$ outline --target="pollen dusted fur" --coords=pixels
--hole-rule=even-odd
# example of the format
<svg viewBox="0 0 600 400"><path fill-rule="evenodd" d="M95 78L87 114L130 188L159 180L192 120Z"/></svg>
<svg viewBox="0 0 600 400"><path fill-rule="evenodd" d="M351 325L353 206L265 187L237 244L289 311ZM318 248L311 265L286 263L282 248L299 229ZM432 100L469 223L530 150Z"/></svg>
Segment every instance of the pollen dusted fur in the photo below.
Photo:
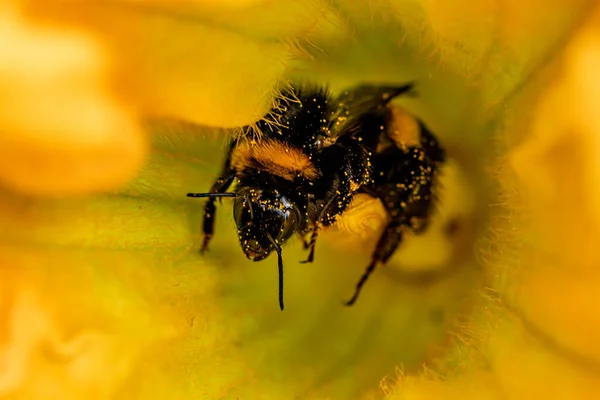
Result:
<svg viewBox="0 0 600 400"><path fill-rule="evenodd" d="M306 262L313 262L316 241L320 230L331 225L348 210L355 196L359 194L373 197L382 203L388 219L371 257L371 262L358 283L354 295L346 304L351 305L355 302L364 284L377 265L385 263L402 243L402 233L408 229L418 234L426 230L433 201L438 167L445 159L444 152L424 124L400 108L389 104L395 97L412 92L412 84L397 86L380 86L366 85L353 88L335 97L322 87L290 88L262 121L243 129L242 134L231 140L222 171L208 193L189 193L189 197L207 197L203 224L204 240L202 250L206 250L213 234L217 197L234 197L234 213L240 245L247 258L254 261L263 260L275 250L278 257L279 279L279 305L283 309L283 271L282 246L294 233L300 237L309 253ZM252 133L256 129L261 130L261 140L254 140ZM235 183L232 193L227 191Z"/></svg>
<svg viewBox="0 0 600 400"><path fill-rule="evenodd" d="M301 176L307 179L315 179L319 176L319 172L308 156L298 149L277 141L271 140L250 141L242 137L237 146L233 149L231 163L233 168L237 170L242 170L256 166L263 171L283 178L292 181L296 178Z"/></svg>

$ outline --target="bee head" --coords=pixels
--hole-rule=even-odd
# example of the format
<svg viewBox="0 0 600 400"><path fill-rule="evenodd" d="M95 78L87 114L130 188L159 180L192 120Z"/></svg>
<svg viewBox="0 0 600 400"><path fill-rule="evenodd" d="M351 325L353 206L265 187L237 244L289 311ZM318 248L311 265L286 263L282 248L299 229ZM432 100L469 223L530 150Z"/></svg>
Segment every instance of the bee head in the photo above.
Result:
<svg viewBox="0 0 600 400"><path fill-rule="evenodd" d="M237 225L239 241L243 251L247 258L253 261L259 261L264 259L274 250L280 252L280 246L293 235L298 228L300 221L300 214L296 206L280 193L274 190L269 190L247 187L240 190L237 194L234 205L234 217Z"/></svg>

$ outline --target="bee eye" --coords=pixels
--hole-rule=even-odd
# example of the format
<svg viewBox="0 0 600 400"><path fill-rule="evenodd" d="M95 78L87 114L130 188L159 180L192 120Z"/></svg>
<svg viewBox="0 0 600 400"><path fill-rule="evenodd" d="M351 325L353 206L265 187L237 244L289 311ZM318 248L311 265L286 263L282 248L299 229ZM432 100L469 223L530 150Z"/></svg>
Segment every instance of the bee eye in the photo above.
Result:
<svg viewBox="0 0 600 400"><path fill-rule="evenodd" d="M278 236L279 239L284 240L292 236L296 230L298 225L299 220L300 220L298 212L295 208L288 208L283 215L283 219L279 235Z"/></svg>
<svg viewBox="0 0 600 400"><path fill-rule="evenodd" d="M250 201L247 197L241 197L236 200L234 206L234 219L237 225L241 226L245 225L251 221L253 217L252 212L252 207Z"/></svg>

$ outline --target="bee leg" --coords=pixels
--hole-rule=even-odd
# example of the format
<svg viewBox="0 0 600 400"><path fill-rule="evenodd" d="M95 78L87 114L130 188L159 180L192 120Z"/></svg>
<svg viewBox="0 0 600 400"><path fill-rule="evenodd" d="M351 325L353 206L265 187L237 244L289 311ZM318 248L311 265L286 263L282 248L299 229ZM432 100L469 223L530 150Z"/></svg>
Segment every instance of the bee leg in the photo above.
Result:
<svg viewBox="0 0 600 400"><path fill-rule="evenodd" d="M237 139L232 138L229 143L221 174L213 184L210 190L210 193L222 193L226 191L232 183L235 177L235 171L231 166L231 157L237 143ZM203 220L203 233L204 235L201 249L201 253L204 253L208 248L209 243L214 233L214 224L216 211L215 198L208 198L205 206Z"/></svg>
<svg viewBox="0 0 600 400"><path fill-rule="evenodd" d="M399 220L392 220L386 227L380 238L372 255L371 262L366 269L356 286L355 292L351 299L344 304L347 306L352 306L357 299L363 286L366 282L371 274L379 264L385 264L387 261L394 253L402 241L402 231L401 229L403 225Z"/></svg>
<svg viewBox="0 0 600 400"><path fill-rule="evenodd" d="M321 210L317 219L317 223L312 230L310 241L307 248L305 243L305 249L310 249L309 255L306 261L301 261L301 263L312 263L314 260L315 249L319 226L327 226L335 222L335 216L342 212L347 207L350 202L351 197L347 195L339 195L337 196L333 196Z"/></svg>
<svg viewBox="0 0 600 400"><path fill-rule="evenodd" d="M203 233L204 235L201 250L201 254L206 251L214 233L214 227L216 211L216 206L215 204L216 198L209 198L205 204L203 220ZM220 178L212 185L210 193L221 193L227 190L233 181L236 173L229 172L229 175Z"/></svg>
<svg viewBox="0 0 600 400"><path fill-rule="evenodd" d="M310 241L307 245L305 242L305 249L310 249L309 255L307 259L303 261L300 262L303 263L312 263L314 259L315 248L316 240L318 236L318 231L316 228L314 231L313 229L311 236Z"/></svg>
<svg viewBox="0 0 600 400"><path fill-rule="evenodd" d="M302 237L302 242L304 250L308 250L310 245L310 242L308 242L303 238Z"/></svg>
<svg viewBox="0 0 600 400"><path fill-rule="evenodd" d="M309 233L312 235L312 230L309 230L301 236L301 238L304 250L308 250L310 246L310 239L307 240L306 236L307 237Z"/></svg>

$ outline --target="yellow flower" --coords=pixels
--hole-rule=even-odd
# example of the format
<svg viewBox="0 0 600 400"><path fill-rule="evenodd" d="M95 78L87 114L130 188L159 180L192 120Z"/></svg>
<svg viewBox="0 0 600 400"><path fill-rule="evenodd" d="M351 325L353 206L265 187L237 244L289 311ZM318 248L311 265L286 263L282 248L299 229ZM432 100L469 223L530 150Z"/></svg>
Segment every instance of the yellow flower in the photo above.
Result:
<svg viewBox="0 0 600 400"><path fill-rule="evenodd" d="M220 399L316 399L593 398L600 392L596 276L600 214L597 204L600 82L595 71L600 59L600 12L592 2L531 1L325 1L265 0L183 2L145 1L84 2L13 0L0 5L0 381L0 397L10 399ZM419 82L419 97L405 103L440 136L454 160L446 169L442 200L431 232L422 238L411 238L392 264L377 271L360 302L350 310L340 306L363 269L373 235L355 242L334 231L318 245L315 265L296 264L302 255L297 245L286 246L286 312L276 307L276 273L272 260L249 264L237 247L226 201L220 209L214 246L207 257L198 254L202 205L184 193L205 190L221 165L223 130L254 122L268 110L280 84L292 79L328 82L334 90L360 82ZM340 226L359 232L377 229L370 221L349 219ZM457 236L450 241L443 233L453 219L459 222Z"/></svg>

